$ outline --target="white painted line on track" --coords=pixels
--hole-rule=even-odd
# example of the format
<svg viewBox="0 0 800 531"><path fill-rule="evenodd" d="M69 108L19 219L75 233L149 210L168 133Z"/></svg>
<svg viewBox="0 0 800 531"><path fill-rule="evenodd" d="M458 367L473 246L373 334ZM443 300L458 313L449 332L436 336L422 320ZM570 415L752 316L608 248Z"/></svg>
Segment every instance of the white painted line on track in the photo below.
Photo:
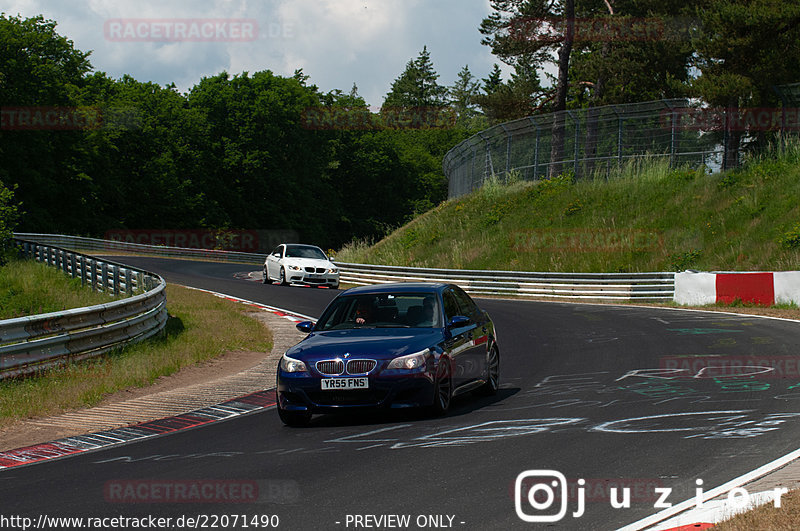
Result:
<svg viewBox="0 0 800 531"><path fill-rule="evenodd" d="M735 488L740 487L777 469L800 457L800 448L775 460L703 493L702 502L704 503ZM646 529L680 513L692 509L696 506L696 501L693 497L669 508L618 529L618 531L630 531Z"/></svg>

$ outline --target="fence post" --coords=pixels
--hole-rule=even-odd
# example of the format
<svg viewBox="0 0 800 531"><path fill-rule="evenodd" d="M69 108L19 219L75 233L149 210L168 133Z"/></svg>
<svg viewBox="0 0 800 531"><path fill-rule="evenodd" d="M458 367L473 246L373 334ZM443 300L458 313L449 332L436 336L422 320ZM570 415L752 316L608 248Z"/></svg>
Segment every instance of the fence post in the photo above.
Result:
<svg viewBox="0 0 800 531"><path fill-rule="evenodd" d="M674 167L675 165L676 144L677 112L672 108L671 117L671 128L670 151L670 168Z"/></svg>
<svg viewBox="0 0 800 531"><path fill-rule="evenodd" d="M535 181L538 177L538 162L539 158L540 138L540 131L538 125L533 117L529 117L529 118L535 129L535 139L534 162L534 173L533 180Z"/></svg>
<svg viewBox="0 0 800 531"><path fill-rule="evenodd" d="M566 112L568 116L572 119L573 123L574 131L574 153L573 170L575 179L577 179L579 175L579 169L580 131L579 122L573 113L573 111L567 110Z"/></svg>
<svg viewBox="0 0 800 531"><path fill-rule="evenodd" d="M81 283L82 287L85 286L88 280L87 261L85 256L80 256L80 261L81 275L80 273Z"/></svg>
<svg viewBox="0 0 800 531"><path fill-rule="evenodd" d="M721 168L723 171L727 169L728 147L729 143L729 122L728 124L729 116L728 109L723 107L723 148L722 161Z"/></svg>
<svg viewBox="0 0 800 531"><path fill-rule="evenodd" d="M510 170L511 148L511 144L513 135L509 133L504 124L500 124L507 137L506 148L506 157L505 172L507 177Z"/></svg>
<svg viewBox="0 0 800 531"><path fill-rule="evenodd" d="M474 146L472 148L472 163L470 169L470 191L475 190L475 168L476 150Z"/></svg>

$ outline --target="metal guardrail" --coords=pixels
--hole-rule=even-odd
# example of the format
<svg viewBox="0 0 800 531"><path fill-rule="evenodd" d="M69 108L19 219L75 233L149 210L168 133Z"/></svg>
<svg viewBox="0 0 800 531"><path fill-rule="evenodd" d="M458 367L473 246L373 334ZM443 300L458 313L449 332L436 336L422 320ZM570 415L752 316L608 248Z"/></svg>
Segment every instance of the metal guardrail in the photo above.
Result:
<svg viewBox="0 0 800 531"><path fill-rule="evenodd" d="M663 301L672 300L674 296L674 273L667 272L647 273L566 273L438 269L357 264L335 262L340 269L340 282L361 285L408 281L451 282L457 284L470 293L481 295L512 295L569 300L642 301ZM28 234L24 236L46 242L57 241L66 247L85 248L88 244L104 251L121 249L127 246L128 250L151 253L153 248L160 250L159 255L182 258L187 257L197 257L222 260L263 266L264 255L178 248L166 248L60 235L46 235Z"/></svg>
<svg viewBox="0 0 800 531"><path fill-rule="evenodd" d="M558 299L587 299L613 301L668 301L674 298L675 274L669 272L647 273L559 273L436 269L337 263L340 268L340 282L361 285L405 281L448 282L457 284L471 294L527 296Z"/></svg>
<svg viewBox="0 0 800 531"><path fill-rule="evenodd" d="M105 304L0 321L0 379L32 373L66 363L98 355L118 347L153 336L163 329L167 320L165 281L160 276L138 269L44 244L14 238L26 256L59 268L98 291L112 294L127 293L130 297Z"/></svg>
<svg viewBox="0 0 800 531"><path fill-rule="evenodd" d="M84 251L99 251L104 253L115 252L128 252L175 258L190 258L250 264L263 264L267 255L219 250L199 249L140 244L75 236L31 233L14 233L15 238L33 241L49 245Z"/></svg>

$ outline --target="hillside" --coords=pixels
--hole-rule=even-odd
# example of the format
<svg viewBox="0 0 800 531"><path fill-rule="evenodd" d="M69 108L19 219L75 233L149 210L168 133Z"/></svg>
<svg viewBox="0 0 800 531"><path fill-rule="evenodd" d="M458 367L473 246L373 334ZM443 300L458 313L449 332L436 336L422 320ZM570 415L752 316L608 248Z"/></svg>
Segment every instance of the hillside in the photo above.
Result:
<svg viewBox="0 0 800 531"><path fill-rule="evenodd" d="M374 245L355 241L336 254L336 261L408 266L535 271L600 272L676 271L689 268L704 270L800 270L800 141L793 140L749 160L738 170L714 174L687 168L669 168L665 161L655 158L643 159L624 166L610 176L574 182L568 175L545 181L501 183L494 179L472 194L445 202L398 229Z"/></svg>

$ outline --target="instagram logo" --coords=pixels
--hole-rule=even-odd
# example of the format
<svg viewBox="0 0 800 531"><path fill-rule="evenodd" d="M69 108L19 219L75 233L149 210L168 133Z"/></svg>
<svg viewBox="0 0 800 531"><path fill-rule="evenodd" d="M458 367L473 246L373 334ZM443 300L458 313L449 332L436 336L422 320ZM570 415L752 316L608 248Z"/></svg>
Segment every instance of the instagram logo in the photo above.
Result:
<svg viewBox="0 0 800 531"><path fill-rule="evenodd" d="M528 522L558 522L566 515L568 498L566 477L562 473L552 470L527 470L517 476L514 489L514 498L516 513L521 520ZM552 510L557 498L559 506L557 512ZM532 514L525 510L533 510Z"/></svg>

